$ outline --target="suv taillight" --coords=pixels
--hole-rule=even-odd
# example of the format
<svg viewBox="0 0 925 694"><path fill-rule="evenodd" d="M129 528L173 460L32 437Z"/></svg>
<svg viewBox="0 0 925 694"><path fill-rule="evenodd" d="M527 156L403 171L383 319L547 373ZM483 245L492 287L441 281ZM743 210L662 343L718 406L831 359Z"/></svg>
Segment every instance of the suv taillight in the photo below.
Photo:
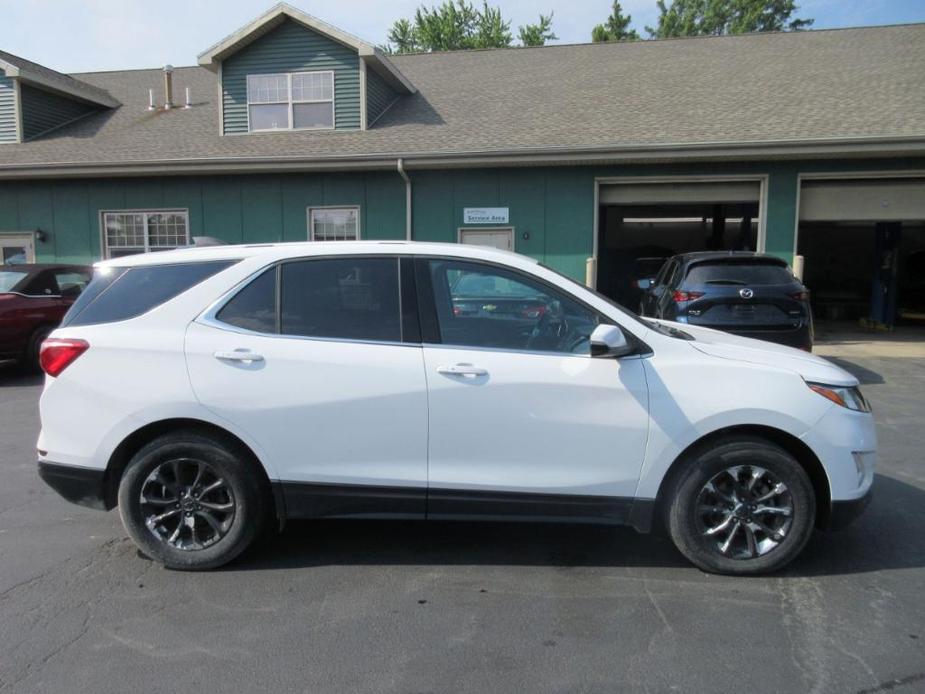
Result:
<svg viewBox="0 0 925 694"><path fill-rule="evenodd" d="M89 343L82 339L50 338L43 341L40 348L40 365L43 371L50 376L57 377L74 361L89 348Z"/></svg>
<svg viewBox="0 0 925 694"><path fill-rule="evenodd" d="M674 290L672 293L672 298L675 302L679 303L694 300L704 296L704 292Z"/></svg>

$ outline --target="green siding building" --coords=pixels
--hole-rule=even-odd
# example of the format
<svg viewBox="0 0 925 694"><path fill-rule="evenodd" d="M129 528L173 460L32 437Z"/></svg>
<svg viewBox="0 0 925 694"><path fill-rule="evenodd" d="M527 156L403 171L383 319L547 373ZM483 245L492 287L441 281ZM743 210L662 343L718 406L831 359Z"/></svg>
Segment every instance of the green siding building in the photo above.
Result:
<svg viewBox="0 0 925 694"><path fill-rule="evenodd" d="M902 225L902 246L894 249L896 267L925 247L925 25L393 56L294 8L281 4L201 54L196 67L65 75L0 51L0 239L5 258L86 263L109 257L175 247L205 236L235 243L346 239L492 243L530 256L628 303L627 287L636 259L705 248L747 249L772 253L790 261L811 287L860 312L869 301L879 235L885 225ZM850 275L840 284L827 279L836 271Z"/></svg>

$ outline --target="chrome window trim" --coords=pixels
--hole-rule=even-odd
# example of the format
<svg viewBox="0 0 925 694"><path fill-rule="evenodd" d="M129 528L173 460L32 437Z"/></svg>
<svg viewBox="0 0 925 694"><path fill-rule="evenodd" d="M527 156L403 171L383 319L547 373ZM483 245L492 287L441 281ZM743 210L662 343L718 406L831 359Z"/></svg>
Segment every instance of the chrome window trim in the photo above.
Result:
<svg viewBox="0 0 925 694"><path fill-rule="evenodd" d="M236 334L258 337L334 343L379 345L421 348L425 346L431 348L465 350L528 355L555 356L570 358L593 359L592 355L540 350L522 350L507 348L480 347L445 343L363 340L355 339L288 335L249 330L220 321L216 316L239 291L266 271L293 262L329 259L390 257L400 262L402 258L468 261L508 270L528 277L559 292L564 293L589 310L598 314L604 319L612 322L606 314L588 304L571 292L522 270L491 261L473 260L463 256L441 255L423 255L412 253L395 254L333 254L301 256L279 259L261 267L238 282L216 299L191 322ZM640 352L620 357L617 361L652 357L654 353L640 338L634 336L641 346ZM282 271L277 271L276 302L281 300ZM401 277L399 268L399 302L401 302Z"/></svg>
<svg viewBox="0 0 925 694"><path fill-rule="evenodd" d="M62 294L47 294L31 295L16 291L6 291L4 292L0 292L0 294L11 294L19 296L26 298L62 298Z"/></svg>

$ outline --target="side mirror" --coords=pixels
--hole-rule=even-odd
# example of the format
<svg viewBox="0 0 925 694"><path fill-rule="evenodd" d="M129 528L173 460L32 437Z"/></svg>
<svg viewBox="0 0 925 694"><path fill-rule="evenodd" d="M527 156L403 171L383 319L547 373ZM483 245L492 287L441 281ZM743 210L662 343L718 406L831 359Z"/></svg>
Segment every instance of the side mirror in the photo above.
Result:
<svg viewBox="0 0 925 694"><path fill-rule="evenodd" d="M590 352L592 357L620 357L629 354L632 350L631 346L629 345L623 332L620 328L614 325L601 324L595 328L590 337Z"/></svg>

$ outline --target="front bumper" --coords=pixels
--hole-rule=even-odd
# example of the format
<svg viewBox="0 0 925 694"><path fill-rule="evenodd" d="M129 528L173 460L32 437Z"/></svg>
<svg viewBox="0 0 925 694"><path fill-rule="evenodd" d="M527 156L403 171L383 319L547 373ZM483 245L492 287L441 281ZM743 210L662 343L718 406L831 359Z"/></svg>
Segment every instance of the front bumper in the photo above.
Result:
<svg viewBox="0 0 925 694"><path fill-rule="evenodd" d="M105 471L101 470L58 464L45 461L39 461L38 466L39 475L45 483L61 495L65 499L76 504L100 510L110 510L113 506L107 502L105 491Z"/></svg>

